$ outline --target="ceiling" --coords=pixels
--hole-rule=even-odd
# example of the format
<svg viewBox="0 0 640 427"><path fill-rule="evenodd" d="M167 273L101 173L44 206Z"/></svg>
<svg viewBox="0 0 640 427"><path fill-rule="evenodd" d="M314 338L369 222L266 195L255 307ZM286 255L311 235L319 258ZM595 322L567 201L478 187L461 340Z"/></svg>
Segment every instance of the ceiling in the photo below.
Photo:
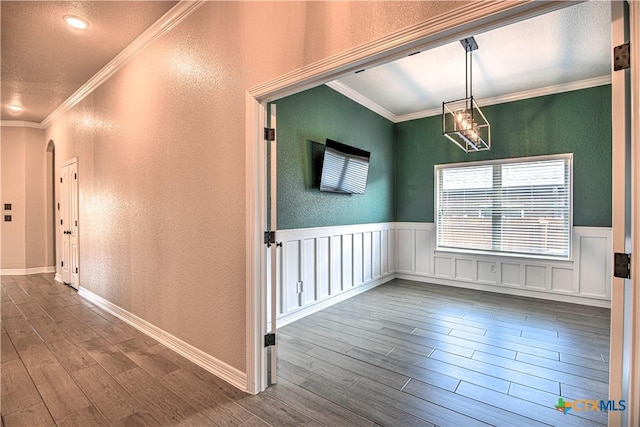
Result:
<svg viewBox="0 0 640 427"><path fill-rule="evenodd" d="M0 2L1 23L1 119L34 122L40 123L76 91L178 2L172 1L4 1ZM68 26L62 18L66 15L75 15L88 20L89 26L84 30L77 30ZM17 114L8 109L9 104L19 104L25 109Z"/></svg>
<svg viewBox="0 0 640 427"><path fill-rule="evenodd" d="M41 123L97 73L178 2L174 1L4 1L0 2L1 22L1 119ZM473 93L481 106L516 98L608 83L610 73L610 2L591 1L484 33L474 35L479 47L473 54ZM443 102L465 97L465 52L458 41L330 82L331 86L393 121L398 121L438 114ZM80 16L89 20L89 27L82 31L69 28L62 18L68 14ZM25 109L17 114L7 108L12 104L19 104Z"/></svg>
<svg viewBox="0 0 640 427"><path fill-rule="evenodd" d="M611 14L609 1L590 1L473 36L479 47L473 54L473 94L480 106L561 91L610 83L611 64L610 43ZM393 121L402 121L441 113L443 101L451 101L465 97L465 51L460 42L455 42L351 75L328 84L332 87Z"/></svg>

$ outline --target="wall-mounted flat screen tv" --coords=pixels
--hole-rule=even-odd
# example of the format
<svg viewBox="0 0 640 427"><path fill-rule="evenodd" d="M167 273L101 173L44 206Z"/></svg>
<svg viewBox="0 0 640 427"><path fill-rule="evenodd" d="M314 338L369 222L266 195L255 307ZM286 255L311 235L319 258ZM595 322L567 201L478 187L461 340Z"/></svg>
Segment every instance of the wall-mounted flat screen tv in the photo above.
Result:
<svg viewBox="0 0 640 427"><path fill-rule="evenodd" d="M327 138L325 147L320 184L320 191L353 194L364 194L366 185L370 158L370 152L365 151Z"/></svg>

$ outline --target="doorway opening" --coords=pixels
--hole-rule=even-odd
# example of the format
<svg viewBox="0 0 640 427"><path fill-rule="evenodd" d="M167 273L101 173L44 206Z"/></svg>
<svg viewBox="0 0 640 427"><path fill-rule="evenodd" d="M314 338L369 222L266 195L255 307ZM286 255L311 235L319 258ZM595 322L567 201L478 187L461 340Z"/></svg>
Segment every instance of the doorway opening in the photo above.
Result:
<svg viewBox="0 0 640 427"><path fill-rule="evenodd" d="M329 68L324 64L322 70L307 70L306 77L302 79L297 75L282 79L271 85L267 84L249 92L247 98L249 125L248 142L249 146L247 152L256 154L247 163L250 204L255 210L248 227L252 264L250 268L251 276L248 317L250 329L253 328L248 337L251 346L255 351L248 362L249 390L260 391L266 385L262 342L262 337L266 331L265 322L267 312L265 292L259 288L260 277L265 277L267 268L261 253L264 249L262 240L261 230L265 230L266 216L261 210L266 204L266 187L261 177L265 176L266 169L265 165L267 156L263 149L256 143L266 122L264 118L267 102L273 101L328 81L334 80L358 69L365 68L402 57L417 50L426 50L460 38L460 32L444 40L435 38L431 39L423 34L412 41L397 45L385 52L381 49L377 54L373 53L367 58L372 65L365 64L365 60L361 58L350 63L339 63L336 59L336 65L330 72L324 71ZM538 9L534 12L521 10L506 18L490 20L486 19L469 25L463 33L477 33L551 11Z"/></svg>

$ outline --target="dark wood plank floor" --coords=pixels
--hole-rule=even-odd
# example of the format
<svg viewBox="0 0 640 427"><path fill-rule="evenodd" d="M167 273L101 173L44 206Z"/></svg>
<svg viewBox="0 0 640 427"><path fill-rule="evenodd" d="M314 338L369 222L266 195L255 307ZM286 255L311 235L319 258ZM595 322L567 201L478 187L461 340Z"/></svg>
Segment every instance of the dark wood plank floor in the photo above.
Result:
<svg viewBox="0 0 640 427"><path fill-rule="evenodd" d="M553 408L560 396L570 399L605 399L607 386L609 310L463 290L397 280L279 329L279 384L256 396L244 394L75 294L75 290L53 281L53 274L2 277L1 291L2 397L2 424L30 426L49 425L74 426L122 425L247 426L324 425L328 426L495 425L605 425L605 413L562 414Z"/></svg>

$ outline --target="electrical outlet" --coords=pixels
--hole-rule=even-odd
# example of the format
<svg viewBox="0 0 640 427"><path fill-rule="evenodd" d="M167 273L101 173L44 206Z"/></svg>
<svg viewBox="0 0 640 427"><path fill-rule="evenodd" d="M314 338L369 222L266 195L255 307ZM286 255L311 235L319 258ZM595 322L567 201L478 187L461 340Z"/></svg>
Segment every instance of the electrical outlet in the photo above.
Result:
<svg viewBox="0 0 640 427"><path fill-rule="evenodd" d="M496 273L496 266L495 264L491 264L489 269L490 273Z"/></svg>
<svg viewBox="0 0 640 427"><path fill-rule="evenodd" d="M301 294L303 291L303 283L302 281L298 281L296 286L297 294Z"/></svg>

